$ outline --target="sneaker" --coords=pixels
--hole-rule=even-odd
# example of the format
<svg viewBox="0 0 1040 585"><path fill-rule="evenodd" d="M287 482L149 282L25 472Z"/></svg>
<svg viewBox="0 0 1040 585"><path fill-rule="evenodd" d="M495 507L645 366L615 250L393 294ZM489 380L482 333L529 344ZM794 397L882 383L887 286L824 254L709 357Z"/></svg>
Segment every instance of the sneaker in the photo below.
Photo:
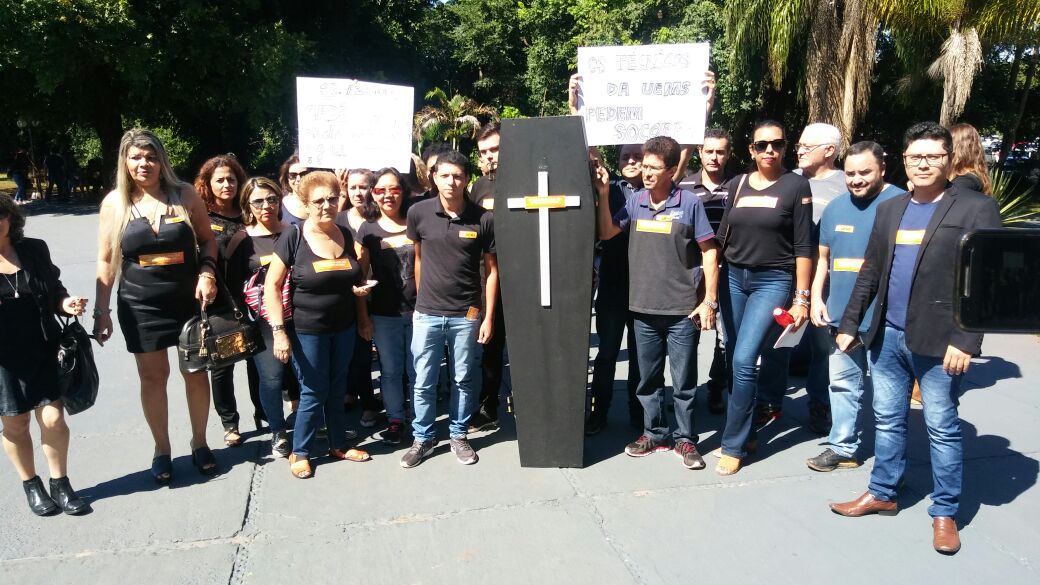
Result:
<svg viewBox="0 0 1040 585"><path fill-rule="evenodd" d="M481 407L470 419L468 428L468 432L473 433L489 430L498 429L498 423L497 418L490 417Z"/></svg>
<svg viewBox="0 0 1040 585"><path fill-rule="evenodd" d="M809 406L809 421L808 426L811 431L819 435L828 435L831 427L830 407L823 405L815 404Z"/></svg>
<svg viewBox="0 0 1040 585"><path fill-rule="evenodd" d="M400 462L401 466L405 468L411 468L419 465L421 461L432 453L437 444L435 440L428 440L426 441L415 441L409 450L405 453Z"/></svg>
<svg viewBox="0 0 1040 585"><path fill-rule="evenodd" d="M386 444L395 445L402 443L403 433L403 425L402 421L395 419L391 419L386 430L382 434L382 442Z"/></svg>
<svg viewBox="0 0 1040 585"><path fill-rule="evenodd" d="M781 407L762 403L756 405L754 413L754 422L755 426L760 427L764 426L780 418L782 414L782 410Z"/></svg>
<svg viewBox="0 0 1040 585"><path fill-rule="evenodd" d="M607 419L606 415L597 410L590 413L587 419L586 419L584 432L585 436L592 436L597 434L603 430L607 423Z"/></svg>
<svg viewBox="0 0 1040 585"><path fill-rule="evenodd" d="M478 460L478 456L466 438L450 438L450 449L456 456L461 464L468 465L475 464Z"/></svg>
<svg viewBox="0 0 1040 585"><path fill-rule="evenodd" d="M291 452L291 445L288 439L285 430L272 435L272 444L271 442L272 455L279 458L286 458Z"/></svg>
<svg viewBox="0 0 1040 585"><path fill-rule="evenodd" d="M860 463L853 457L845 457L836 453L831 449L827 447L821 454L806 461L807 466L811 469L820 472L827 472L832 471L838 468L854 468L859 467Z"/></svg>
<svg viewBox="0 0 1040 585"><path fill-rule="evenodd" d="M644 434L639 437L636 441L626 446L625 453L632 457L643 457L658 452L671 450L667 445L653 441L650 437Z"/></svg>
<svg viewBox="0 0 1040 585"><path fill-rule="evenodd" d="M682 464L686 469L697 470L704 469L707 465L697 450L695 444L689 441L681 441L674 446L673 452L682 460Z"/></svg>

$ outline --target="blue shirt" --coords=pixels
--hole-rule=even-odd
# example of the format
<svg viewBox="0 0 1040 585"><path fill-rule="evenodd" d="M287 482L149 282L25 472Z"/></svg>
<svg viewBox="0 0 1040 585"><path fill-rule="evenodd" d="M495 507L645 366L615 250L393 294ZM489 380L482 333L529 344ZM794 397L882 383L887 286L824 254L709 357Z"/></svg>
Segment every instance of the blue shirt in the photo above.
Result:
<svg viewBox="0 0 1040 585"><path fill-rule="evenodd" d="M649 192L644 189L635 193L613 219L629 236L629 309L636 312L659 315L688 315L698 305L696 272L692 269L701 264L700 242L712 239L714 235L699 197L672 184L672 192L659 209L651 208Z"/></svg>
<svg viewBox="0 0 1040 585"><path fill-rule="evenodd" d="M903 193L897 186L889 185L873 198L869 200L855 197L848 191L833 200L824 209L820 222L820 245L829 248L829 291L826 302L827 311L831 318L831 325L837 326L841 319L854 287L865 253L879 204ZM860 329L864 332L869 328L874 304L872 302L861 321Z"/></svg>
<svg viewBox="0 0 1040 585"><path fill-rule="evenodd" d="M905 329L906 314L911 292L914 269L922 240L928 224L937 207L937 201L925 204L914 203L911 199L903 215L896 236L896 242L887 291L887 308L885 317L887 325L901 330Z"/></svg>

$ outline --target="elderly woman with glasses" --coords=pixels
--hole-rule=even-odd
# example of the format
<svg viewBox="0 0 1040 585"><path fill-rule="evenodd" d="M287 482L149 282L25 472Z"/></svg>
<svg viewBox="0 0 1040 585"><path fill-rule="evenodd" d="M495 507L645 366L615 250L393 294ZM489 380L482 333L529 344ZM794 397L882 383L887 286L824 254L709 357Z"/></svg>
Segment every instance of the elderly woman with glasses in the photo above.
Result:
<svg viewBox="0 0 1040 585"><path fill-rule="evenodd" d="M369 459L368 453L355 449L347 449L343 401L347 386L347 372L357 334L367 341L371 339L371 326L364 297L368 295L370 287L360 286L367 270L367 259L363 248L355 242L349 230L336 224L335 219L341 194L339 181L331 171L313 171L305 176L298 188L299 198L309 206L307 219L300 228L301 238L281 238L275 248L265 281L264 302L273 334L273 355L284 363L291 359L302 390L294 430L292 452L289 457L291 474L300 479L312 477L311 457L314 439L324 415L331 457L342 460L364 461ZM286 278L292 278L293 331L287 329L282 308L282 288Z"/></svg>
<svg viewBox="0 0 1040 585"><path fill-rule="evenodd" d="M786 169L782 162L787 146L783 128L776 121L766 120L756 125L749 150L755 165L755 171L733 178L728 184L729 202L718 231L723 251L722 272L720 276L720 302L726 337L727 358L733 369L730 398L716 473L730 475L739 471L743 461L757 446L752 420L758 385L756 363L762 353L770 351L781 331L771 315L775 308L786 306L795 293L789 312L797 328L808 320L812 251L812 196L807 179Z"/></svg>

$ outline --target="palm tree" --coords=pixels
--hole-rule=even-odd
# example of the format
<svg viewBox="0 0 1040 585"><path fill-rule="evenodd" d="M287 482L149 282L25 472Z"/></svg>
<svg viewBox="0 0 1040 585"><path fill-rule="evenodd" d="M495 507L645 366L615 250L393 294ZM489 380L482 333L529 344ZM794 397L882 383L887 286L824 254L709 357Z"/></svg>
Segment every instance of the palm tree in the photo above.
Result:
<svg viewBox="0 0 1040 585"><path fill-rule="evenodd" d="M497 118L497 113L494 108L480 104L473 100L456 93L449 99L442 89L435 87L425 95L425 100L434 100L436 105L427 105L414 115L413 134L420 152L424 143L438 140L450 142L455 149L459 149L459 140L463 138L473 139L482 124L478 116Z"/></svg>
<svg viewBox="0 0 1040 585"><path fill-rule="evenodd" d="M828 0L728 0L726 4L727 35L733 48L730 66L737 78L748 76L752 61L764 53L770 81L775 88L780 88L792 64L798 69L792 72L802 80L809 122L830 122L842 131L843 147L847 146L868 106L871 87L870 83L876 61L875 51L879 22L875 12L868 8L869 0L849 0L839 3ZM803 56L793 53L803 47L801 39L805 39Z"/></svg>
<svg viewBox="0 0 1040 585"><path fill-rule="evenodd" d="M983 63L983 43L991 43L1013 41L1036 34L1040 25L1040 0L867 0L869 6L881 19L884 25L903 46L902 54L905 61L915 61L922 55L935 55L935 46L939 39L943 39L938 56L927 67L928 76L943 83L943 98L940 114L940 123L947 126L961 114L971 93L973 82Z"/></svg>

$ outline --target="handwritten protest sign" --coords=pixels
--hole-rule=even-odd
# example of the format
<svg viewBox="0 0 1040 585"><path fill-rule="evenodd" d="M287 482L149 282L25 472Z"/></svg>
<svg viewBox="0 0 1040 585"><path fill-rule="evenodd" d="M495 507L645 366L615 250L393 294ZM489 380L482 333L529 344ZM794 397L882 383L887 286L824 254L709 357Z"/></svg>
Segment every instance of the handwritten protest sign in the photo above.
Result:
<svg viewBox="0 0 1040 585"><path fill-rule="evenodd" d="M315 78L297 77L297 99L300 155L301 163L309 167L324 168L353 168L362 167L372 169L393 166L406 173L410 163L412 120L414 101L414 88L381 84L348 79Z"/></svg>
<svg viewBox="0 0 1040 585"><path fill-rule="evenodd" d="M709 43L637 46L578 47L578 72L582 77L578 106L584 120L589 145L605 145L643 143L651 137L663 135L670 136L682 144L697 144L702 143L705 125L705 99L702 84L709 67Z"/></svg>

